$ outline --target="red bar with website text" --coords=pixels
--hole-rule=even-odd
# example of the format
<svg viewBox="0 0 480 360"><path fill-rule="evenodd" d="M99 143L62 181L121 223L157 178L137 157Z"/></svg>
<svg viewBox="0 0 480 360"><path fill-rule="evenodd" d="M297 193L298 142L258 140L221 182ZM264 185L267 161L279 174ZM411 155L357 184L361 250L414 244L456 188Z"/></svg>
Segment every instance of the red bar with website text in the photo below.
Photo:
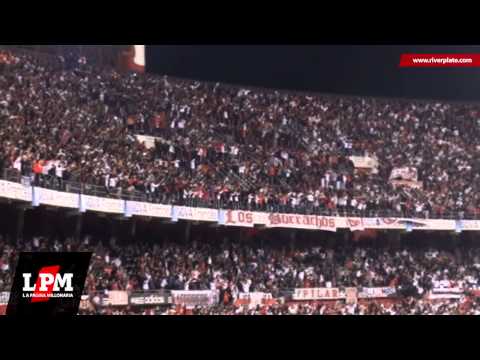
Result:
<svg viewBox="0 0 480 360"><path fill-rule="evenodd" d="M480 54L401 54L400 67L480 67Z"/></svg>

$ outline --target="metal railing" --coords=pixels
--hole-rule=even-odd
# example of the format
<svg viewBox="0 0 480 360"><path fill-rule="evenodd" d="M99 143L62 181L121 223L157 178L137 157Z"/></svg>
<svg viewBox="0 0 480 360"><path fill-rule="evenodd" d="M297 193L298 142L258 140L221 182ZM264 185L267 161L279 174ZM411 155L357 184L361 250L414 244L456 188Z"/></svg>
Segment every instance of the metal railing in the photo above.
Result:
<svg viewBox="0 0 480 360"><path fill-rule="evenodd" d="M262 206L254 205L249 205L244 202L235 203L213 199L206 201L199 198L185 198L178 194L170 194L162 193L157 195L136 190L129 191L118 188L114 190L109 190L105 187L96 185L64 180L50 176L40 176L36 179L32 176L24 176L15 169L4 169L0 176L4 180L58 191L131 201L183 206L231 210L257 211L273 213L279 213L309 215L347 217L380 218L440 219L453 220L480 220L480 214L464 211L439 213L419 212L400 212L393 210L366 210L362 211L350 209L327 209L323 207L317 207L309 204L293 207L289 205L267 204Z"/></svg>

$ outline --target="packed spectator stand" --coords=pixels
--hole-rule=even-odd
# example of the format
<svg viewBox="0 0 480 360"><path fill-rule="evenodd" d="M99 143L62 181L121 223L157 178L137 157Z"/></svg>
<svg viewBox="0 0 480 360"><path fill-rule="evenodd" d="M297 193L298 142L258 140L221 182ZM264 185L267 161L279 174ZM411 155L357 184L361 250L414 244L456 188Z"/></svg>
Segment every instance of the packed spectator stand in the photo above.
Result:
<svg viewBox="0 0 480 360"><path fill-rule="evenodd" d="M0 50L0 172L3 179L31 182L40 187L167 204L314 214L340 214L402 216L441 218L477 218L479 206L479 155L480 115L475 104L323 96L237 87L142 74L122 74L115 70L92 66L86 58L41 56L24 51ZM397 249L363 245L336 246L320 244L295 245L243 243L233 239L202 238L190 243L179 243L165 238L120 245L90 237L62 240L38 236L14 245L3 234L0 243L0 292L9 290L17 254L21 251L94 251L84 292L90 305L81 310L82 314L403 314L479 314L480 306L476 296L479 288L480 252L477 247L452 249L405 247ZM113 291L140 292L219 291L218 304L186 308L172 305L149 307L121 307L101 306L94 299ZM388 301L361 300L350 305L344 300L298 302L291 298L296 289L392 288L396 295ZM391 180L393 169L415 168L420 186L394 186ZM240 294L269 293L275 302L252 307L239 305ZM378 164L376 171L358 171L351 159L352 155L374 158ZM431 300L428 295L437 287L461 289L461 295L446 299ZM154 146L150 148L137 135L155 136Z"/></svg>
<svg viewBox="0 0 480 360"><path fill-rule="evenodd" d="M479 288L480 250L477 246L448 248L404 245L396 249L383 246L371 246L361 242L329 246L324 241L300 241L294 245L279 241L273 237L262 245L256 238L249 242L231 239L197 238L192 243L184 243L159 236L127 245L85 236L81 241L52 239L39 236L18 245L10 245L3 235L0 244L0 292L9 291L18 254L22 251L81 251L92 251L93 255L84 291L90 302L79 314L192 314L197 315L220 314L290 314L347 315L380 314L480 314ZM152 306L103 306L100 299L109 292L122 291L138 294L157 294L167 299L173 291L208 291L218 291L217 300L213 304L184 307L165 300L165 304ZM350 305L343 299L325 301L295 301L294 289L343 289L350 287L358 289L390 288L395 292L385 299L363 298ZM270 293L272 302L248 306L241 302L241 294ZM431 292L436 288L449 289L457 288L462 289L460 296L431 298Z"/></svg>
<svg viewBox="0 0 480 360"><path fill-rule="evenodd" d="M85 58L69 64L59 58L39 61L35 56L22 53L3 52L0 79L2 128L0 132L2 151L1 166L6 177L20 179L20 175L32 177L37 185L48 187L64 187L71 182L79 184L65 187L69 191L99 191L114 197L134 197L154 202L303 213L331 214L342 213L397 215L437 218L448 217L476 218L479 204L478 146L475 141L479 134L480 120L476 105L294 94L270 90L249 89L141 74L120 74L113 69L107 70L90 66ZM391 179L392 169L415 168L422 186L393 186ZM371 156L378 160L378 171L367 173L355 170L349 155ZM155 147L149 149L136 138L138 134L155 135Z"/></svg>

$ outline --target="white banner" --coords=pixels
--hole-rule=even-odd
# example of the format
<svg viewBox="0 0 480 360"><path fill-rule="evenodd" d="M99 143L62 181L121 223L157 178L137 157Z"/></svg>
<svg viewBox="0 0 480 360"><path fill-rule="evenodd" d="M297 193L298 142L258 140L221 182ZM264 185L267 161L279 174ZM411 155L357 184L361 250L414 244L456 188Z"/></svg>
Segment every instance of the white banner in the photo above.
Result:
<svg viewBox="0 0 480 360"><path fill-rule="evenodd" d="M433 288L428 294L428 299L458 299L462 297L464 293L463 287L458 286L456 282L447 280L442 280L438 281L433 281Z"/></svg>
<svg viewBox="0 0 480 360"><path fill-rule="evenodd" d="M269 213L261 212L253 212L253 216L254 222L255 224L262 225L266 226L269 222L269 218L270 214Z"/></svg>
<svg viewBox="0 0 480 360"><path fill-rule="evenodd" d="M219 295L218 291L208 290L203 291L172 291L172 300L175 305L184 305L188 307L203 306L210 306L218 304L219 300Z"/></svg>
<svg viewBox="0 0 480 360"><path fill-rule="evenodd" d="M371 157L365 156L350 156L349 158L353 163L355 168L362 169L375 169L377 168L379 164L377 159Z"/></svg>
<svg viewBox="0 0 480 360"><path fill-rule="evenodd" d="M129 304L129 300L128 293L125 291L108 291L108 292L107 296L103 298L102 305L105 306L125 306Z"/></svg>
<svg viewBox="0 0 480 360"><path fill-rule="evenodd" d="M410 188L417 189L422 189L423 187L423 183L418 181L402 180L391 180L390 182L394 188L405 186Z"/></svg>
<svg viewBox="0 0 480 360"><path fill-rule="evenodd" d="M322 217L314 215L306 215L284 214L269 214L269 221L266 227L275 228L292 228L312 230L322 230L327 231L336 232L337 230L336 218L332 217Z"/></svg>
<svg viewBox="0 0 480 360"><path fill-rule="evenodd" d="M32 188L29 186L25 186L21 184L17 183L0 180L0 197L19 200L28 202L32 202Z"/></svg>
<svg viewBox="0 0 480 360"><path fill-rule="evenodd" d="M480 220L461 220L460 223L461 229L464 231L480 231Z"/></svg>
<svg viewBox="0 0 480 360"><path fill-rule="evenodd" d="M269 213L261 212L257 212L238 210L221 210L221 218L223 215L223 219L218 221L223 225L228 226L251 227L255 225L262 225L266 226L269 222Z"/></svg>
<svg viewBox="0 0 480 360"><path fill-rule="evenodd" d="M165 218L171 218L172 206L170 205L155 204L132 201L126 201L126 215L129 216L133 215L150 217Z"/></svg>
<svg viewBox="0 0 480 360"><path fill-rule="evenodd" d="M452 231L456 229L456 222L455 220L433 219L429 219L424 222L425 226L421 226L417 228L420 230L450 230ZM422 221L420 220L416 220L412 219L408 221L416 222L420 223ZM415 225L413 228L416 229Z"/></svg>
<svg viewBox="0 0 480 360"><path fill-rule="evenodd" d="M253 227L255 223L254 220L254 212L235 210L222 210L220 216L222 220L218 219L220 224L228 226L249 227Z"/></svg>
<svg viewBox="0 0 480 360"><path fill-rule="evenodd" d="M79 309L82 310L88 310L93 309L93 307L90 301L90 299L88 295L82 295L81 298L79 305Z"/></svg>
<svg viewBox="0 0 480 360"><path fill-rule="evenodd" d="M365 230L365 226L362 218L345 218L345 226L340 226L342 227L346 227L350 229L350 231L361 231Z"/></svg>
<svg viewBox="0 0 480 360"><path fill-rule="evenodd" d="M203 208L194 208L128 201L84 195L80 195L80 206L77 203L79 195L45 189L35 188L35 199L33 199L32 187L0 180L0 197L30 202L34 201L36 206L40 203L60 207L79 208L81 212L88 210L110 213L166 218L170 218L174 221L181 219L195 221L216 222L228 226L252 227L256 225L262 225L274 228L292 228L312 230L335 231L339 228L345 228L354 231L368 229L397 230L411 230L480 231L480 220L419 219L397 218L322 217L313 215L287 214L271 214L264 212L256 212L236 210L222 210Z"/></svg>
<svg viewBox="0 0 480 360"><path fill-rule="evenodd" d="M339 288L296 288L292 297L293 300L305 301L308 300L334 300L345 299L346 296L344 292L341 292Z"/></svg>
<svg viewBox="0 0 480 360"><path fill-rule="evenodd" d="M116 213L123 214L124 212L125 201L116 199L103 198L92 196L85 195L81 195L80 207L82 211L88 210L100 212L112 213Z"/></svg>
<svg viewBox="0 0 480 360"><path fill-rule="evenodd" d="M271 293L257 292L253 292L249 293L240 293L238 298L237 305L241 306L243 305L247 305L251 308L254 308L260 305L273 302L273 297Z"/></svg>
<svg viewBox="0 0 480 360"><path fill-rule="evenodd" d="M401 168L394 168L391 173L390 178L390 180L399 180L418 181L418 172L416 168L412 167L405 167Z"/></svg>
<svg viewBox="0 0 480 360"><path fill-rule="evenodd" d="M148 149L155 148L155 140L158 139L152 136L138 135L135 136L139 143L144 143L146 148Z"/></svg>
<svg viewBox="0 0 480 360"><path fill-rule="evenodd" d="M10 293L8 292L0 292L0 305L8 305Z"/></svg>
<svg viewBox="0 0 480 360"><path fill-rule="evenodd" d="M354 287L348 287L350 288L346 288L345 291L346 304L350 305L355 304L358 302L358 289Z"/></svg>
<svg viewBox="0 0 480 360"><path fill-rule="evenodd" d="M350 301L354 301L354 297L363 298L386 298L395 294L395 288L387 287L381 288L362 288L360 292L355 288L346 288L345 291L338 288L303 288L295 289L292 299L299 301L322 300L336 300L347 299L348 296Z"/></svg>
<svg viewBox="0 0 480 360"><path fill-rule="evenodd" d="M456 287L458 288L448 288L450 289L442 288L435 288L431 291L428 294L428 299L432 300L439 299L459 299L463 296L464 292L464 290L460 288Z"/></svg>
<svg viewBox="0 0 480 360"><path fill-rule="evenodd" d="M380 287L376 288L362 288L362 290L358 293L358 297L361 298L386 298L391 296L395 294L396 292L395 288L389 287Z"/></svg>
<svg viewBox="0 0 480 360"><path fill-rule="evenodd" d="M173 213L172 220L175 221L179 219L197 221L218 222L218 209L200 208L193 208L181 206L173 206Z"/></svg>
<svg viewBox="0 0 480 360"><path fill-rule="evenodd" d="M452 231L456 229L456 224L455 220L431 219L419 219L397 218L363 218L363 224L366 229L400 230L447 230Z"/></svg>
<svg viewBox="0 0 480 360"><path fill-rule="evenodd" d="M40 204L50 205L53 206L70 208L74 208L78 209L79 205L79 194L61 192L42 188L34 187L35 196Z"/></svg>
<svg viewBox="0 0 480 360"><path fill-rule="evenodd" d="M130 305L158 305L169 304L172 298L165 293L158 293L153 291L151 292L136 293L130 294L129 301Z"/></svg>

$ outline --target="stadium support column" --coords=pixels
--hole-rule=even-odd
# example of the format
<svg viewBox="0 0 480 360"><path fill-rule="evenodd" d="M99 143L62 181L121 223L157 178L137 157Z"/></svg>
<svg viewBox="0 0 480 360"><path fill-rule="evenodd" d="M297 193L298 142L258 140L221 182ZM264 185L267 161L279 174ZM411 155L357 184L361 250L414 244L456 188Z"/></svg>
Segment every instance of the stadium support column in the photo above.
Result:
<svg viewBox="0 0 480 360"><path fill-rule="evenodd" d="M296 248L297 233L295 229L291 229L290 232L290 249L293 250Z"/></svg>
<svg viewBox="0 0 480 360"><path fill-rule="evenodd" d="M190 243L191 229L191 222L189 221L187 221L185 227L185 233L184 240L186 244Z"/></svg>
<svg viewBox="0 0 480 360"><path fill-rule="evenodd" d="M400 248L401 244L402 235L401 231L397 231L393 230L394 231L388 231L387 233L389 246L395 249L396 249Z"/></svg>
<svg viewBox="0 0 480 360"><path fill-rule="evenodd" d="M82 213L78 213L75 218L75 232L74 237L76 242L78 242L81 240L81 236L83 221L83 217Z"/></svg>
<svg viewBox="0 0 480 360"><path fill-rule="evenodd" d="M23 238L24 228L25 212L26 208L24 206L20 206L17 208L16 237L16 242L18 245Z"/></svg>
<svg viewBox="0 0 480 360"><path fill-rule="evenodd" d="M117 227L118 225L114 217L108 217L107 220L109 231L109 235L110 243L114 242L116 238L117 234Z"/></svg>
<svg viewBox="0 0 480 360"><path fill-rule="evenodd" d="M130 234L132 239L135 240L136 236L137 222L137 220L135 216L132 216L130 226Z"/></svg>

